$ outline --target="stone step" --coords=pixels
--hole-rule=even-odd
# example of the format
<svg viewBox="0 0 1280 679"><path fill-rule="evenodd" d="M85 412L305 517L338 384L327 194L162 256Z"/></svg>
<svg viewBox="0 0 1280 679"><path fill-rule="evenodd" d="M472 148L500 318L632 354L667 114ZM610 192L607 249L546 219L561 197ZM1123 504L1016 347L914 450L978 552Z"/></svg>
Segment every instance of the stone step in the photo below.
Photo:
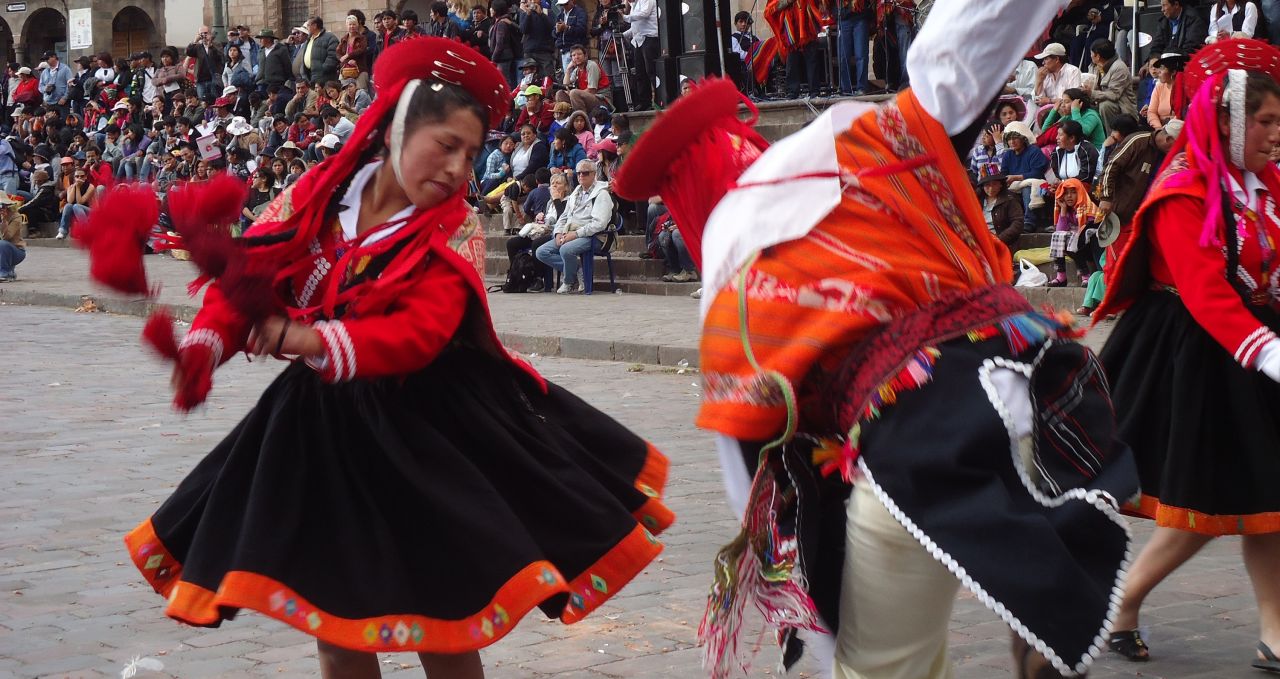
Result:
<svg viewBox="0 0 1280 679"><path fill-rule="evenodd" d="M671 283L658 280L617 280L615 285L611 286L606 271L602 276L598 270L593 287L595 294L605 293L606 294L618 292L626 294L638 294L662 296L687 296L702 287L700 282L690 283ZM500 285L504 282L504 277L487 274L485 278L486 285L490 287ZM499 291L489 294L504 294Z"/></svg>
<svg viewBox="0 0 1280 679"><path fill-rule="evenodd" d="M662 260L642 259L628 254L614 254L613 259L614 274L616 279L637 280L641 281L658 280L664 275ZM509 267L509 261L504 250L499 252L489 250L486 256L486 266L485 270L487 275L504 275ZM596 256L594 260L595 276L598 280L602 278L607 281L609 272L607 260L602 256Z"/></svg>
<svg viewBox="0 0 1280 679"><path fill-rule="evenodd" d="M644 235L619 235L617 239L617 245L614 255L616 257L623 254L638 255L646 251ZM498 233L486 232L486 251L492 253L506 254L506 241L511 237L498 231Z"/></svg>

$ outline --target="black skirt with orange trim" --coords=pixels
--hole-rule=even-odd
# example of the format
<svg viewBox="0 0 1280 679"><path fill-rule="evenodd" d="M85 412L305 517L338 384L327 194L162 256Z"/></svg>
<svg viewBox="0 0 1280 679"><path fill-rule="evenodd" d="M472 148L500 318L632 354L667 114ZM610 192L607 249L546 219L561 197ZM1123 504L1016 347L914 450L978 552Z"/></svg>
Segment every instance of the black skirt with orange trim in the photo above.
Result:
<svg viewBox="0 0 1280 679"><path fill-rule="evenodd" d="M167 615L191 625L216 627L245 607L269 615L332 644L356 650L455 653L479 649L501 638L535 607L569 624L583 618L633 579L662 549L654 537L675 520L660 499L667 475L667 458L616 421L553 384L545 395L525 376L479 350L451 349L426 369L403 379L327 384L300 362L283 371L244 420L193 470L161 508L125 538L134 562L157 592L168 598Z"/></svg>
<svg viewBox="0 0 1280 679"><path fill-rule="evenodd" d="M1118 436L1133 448L1140 475L1142 496L1124 508L1128 513L1156 520L1157 525L1210 535L1254 534L1280 532L1280 385L1262 373L1242 366L1194 320L1179 296L1171 292L1153 290L1144 294L1119 320L1100 357L1108 373L1117 417ZM1280 323L1267 321L1275 329L1280 330Z"/></svg>

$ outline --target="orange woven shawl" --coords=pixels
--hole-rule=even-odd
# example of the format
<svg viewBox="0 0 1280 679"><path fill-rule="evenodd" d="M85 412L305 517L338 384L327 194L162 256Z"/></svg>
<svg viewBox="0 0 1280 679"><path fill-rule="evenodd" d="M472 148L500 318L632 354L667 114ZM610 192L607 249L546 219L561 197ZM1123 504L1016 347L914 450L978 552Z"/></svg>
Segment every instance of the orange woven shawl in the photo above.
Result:
<svg viewBox="0 0 1280 679"><path fill-rule="evenodd" d="M927 115L909 89L887 104L863 115L836 139L838 160L845 187L841 203L803 238L770 248L745 265L733 283L719 291L705 319L700 354L706 392L697 425L745 440L768 441L794 429L796 389L808 377L830 373L858 342L880 325L949 294L1011 282L1010 252L989 233L967 174L941 124Z"/></svg>

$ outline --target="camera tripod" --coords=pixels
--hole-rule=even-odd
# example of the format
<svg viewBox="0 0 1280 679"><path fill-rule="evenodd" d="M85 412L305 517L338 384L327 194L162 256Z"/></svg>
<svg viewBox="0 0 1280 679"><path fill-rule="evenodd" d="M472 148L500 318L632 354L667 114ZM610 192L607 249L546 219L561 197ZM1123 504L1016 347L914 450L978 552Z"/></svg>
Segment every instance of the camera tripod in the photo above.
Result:
<svg viewBox="0 0 1280 679"><path fill-rule="evenodd" d="M631 88L631 79L633 75L627 53L627 42L621 31L615 30L615 27L611 27L611 41L614 47L619 69L618 74L621 79L625 102L625 111L630 111L633 106L633 96Z"/></svg>

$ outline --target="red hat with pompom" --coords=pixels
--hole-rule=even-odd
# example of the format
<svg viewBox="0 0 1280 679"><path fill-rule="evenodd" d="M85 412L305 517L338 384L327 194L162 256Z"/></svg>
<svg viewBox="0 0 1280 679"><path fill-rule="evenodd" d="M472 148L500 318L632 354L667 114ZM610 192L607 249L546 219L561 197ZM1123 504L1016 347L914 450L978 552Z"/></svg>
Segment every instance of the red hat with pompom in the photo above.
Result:
<svg viewBox="0 0 1280 679"><path fill-rule="evenodd" d="M692 92L682 97L642 134L620 169L611 186L615 193L624 199L643 200L655 195L661 197L685 240L696 265L701 266L701 239L707 220L718 202L735 184L738 178L768 148L768 143L752 128L759 114L752 103L741 96L732 81L716 78L695 86ZM752 115L746 122L738 118L739 104L745 104Z"/></svg>

